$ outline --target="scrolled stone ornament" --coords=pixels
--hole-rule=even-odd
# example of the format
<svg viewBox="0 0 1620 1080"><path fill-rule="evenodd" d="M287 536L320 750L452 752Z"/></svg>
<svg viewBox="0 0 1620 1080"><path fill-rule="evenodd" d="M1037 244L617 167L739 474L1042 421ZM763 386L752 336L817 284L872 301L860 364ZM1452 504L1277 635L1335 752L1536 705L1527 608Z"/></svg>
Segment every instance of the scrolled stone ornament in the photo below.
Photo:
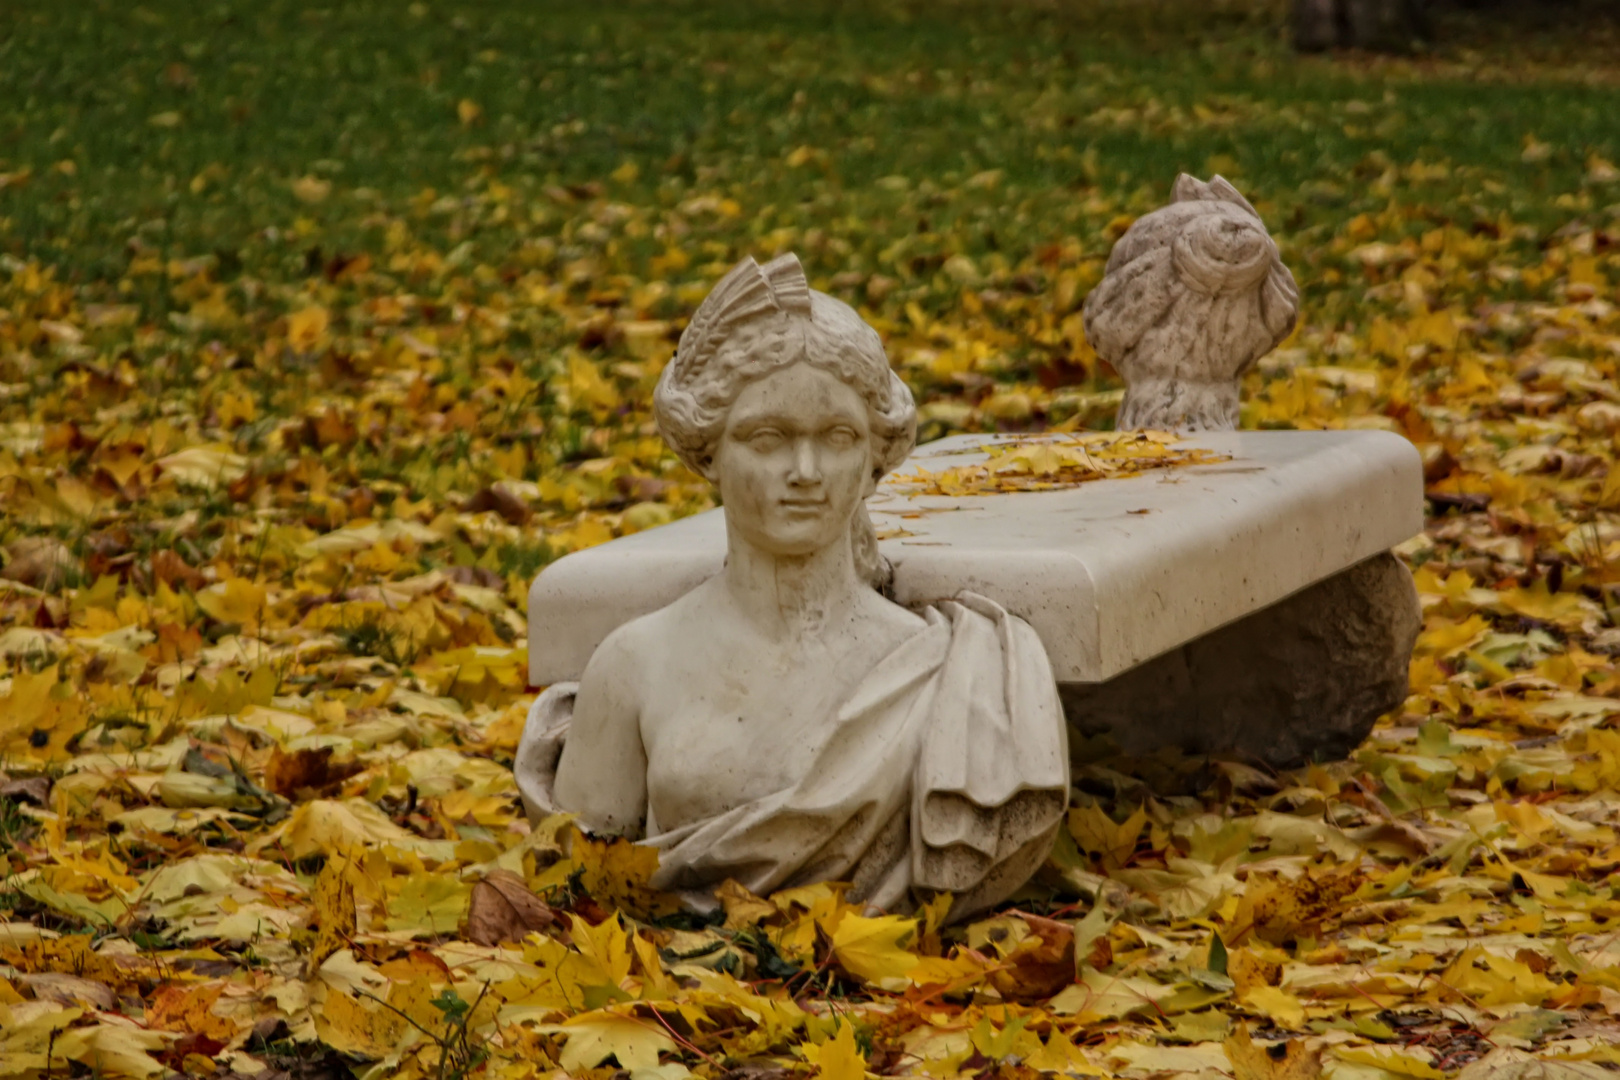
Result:
<svg viewBox="0 0 1620 1080"><path fill-rule="evenodd" d="M1207 184L1183 173L1174 184L1172 203L1137 220L1113 248L1101 283L1088 295L1084 308L1086 334L1099 356L1120 372L1128 387L1115 424L1119 429L1232 430L1238 425L1240 376L1291 334L1298 315L1298 289L1257 212L1229 182L1217 175Z"/></svg>
<svg viewBox="0 0 1620 1080"><path fill-rule="evenodd" d="M513 769L531 819L563 809L593 831L627 834L661 853L655 885L680 892L697 909L714 906L712 890L730 877L759 894L829 879L851 882L851 898L894 911L941 892L953 893L952 919L983 910L1012 894L1043 862L1068 802L1066 725L1044 647L1030 626L987 599L968 593L913 613L887 599L865 499L910 450L915 438L915 402L888 364L879 336L846 304L810 289L797 259L789 254L763 265L746 258L717 285L689 323L654 395L658 427L680 458L719 487L725 515L728 559L720 572L668 606L619 627L595 650L579 683L549 686L530 711Z"/></svg>

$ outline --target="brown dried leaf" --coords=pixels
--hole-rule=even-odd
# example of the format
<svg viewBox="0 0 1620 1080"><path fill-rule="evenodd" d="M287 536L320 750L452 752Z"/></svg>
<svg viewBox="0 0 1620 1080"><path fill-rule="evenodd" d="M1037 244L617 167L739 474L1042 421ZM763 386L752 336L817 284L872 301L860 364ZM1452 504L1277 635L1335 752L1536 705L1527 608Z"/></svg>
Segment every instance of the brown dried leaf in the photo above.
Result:
<svg viewBox="0 0 1620 1080"><path fill-rule="evenodd" d="M336 795L343 781L364 770L365 765L354 761L333 763L334 748L329 746L315 748L303 747L288 753L277 745L265 769L266 786L274 793L296 800Z"/></svg>
<svg viewBox="0 0 1620 1080"><path fill-rule="evenodd" d="M51 591L61 587L68 578L82 572L82 565L66 545L51 536L31 536L16 540L5 549L7 557L4 567L0 569L0 578L5 578L43 591Z"/></svg>
<svg viewBox="0 0 1620 1080"><path fill-rule="evenodd" d="M116 997L110 989L101 983L71 974L52 972L22 974L17 980L31 991L36 1000L49 1001L68 1006L82 1005L103 1010L112 1009L116 1003Z"/></svg>
<svg viewBox="0 0 1620 1080"><path fill-rule="evenodd" d="M194 592L208 585L208 580L204 575L188 564L180 555L169 549L163 549L153 553L150 561L151 571L154 578L173 588L178 587L185 590Z"/></svg>
<svg viewBox="0 0 1620 1080"><path fill-rule="evenodd" d="M521 877L507 870L495 870L473 886L468 914L466 932L468 939L478 944L489 946L518 942L531 933L547 933L560 924L555 911L529 889Z"/></svg>
<svg viewBox="0 0 1620 1080"><path fill-rule="evenodd" d="M47 805L52 784L49 777L38 776L20 779L0 779L0 797L28 803L42 807Z"/></svg>
<svg viewBox="0 0 1620 1080"><path fill-rule="evenodd" d="M494 511L510 524L523 526L532 518L533 512L526 502L510 491L499 485L491 485L481 489L463 502L461 508L463 512L474 513Z"/></svg>
<svg viewBox="0 0 1620 1080"><path fill-rule="evenodd" d="M1076 973L1074 932L1066 923L1019 912L1031 931L1005 958L1005 966L991 975L991 982L1003 996L1017 1001L1034 1001L1047 999L1074 982ZM1094 947L1091 959L1099 958Z"/></svg>

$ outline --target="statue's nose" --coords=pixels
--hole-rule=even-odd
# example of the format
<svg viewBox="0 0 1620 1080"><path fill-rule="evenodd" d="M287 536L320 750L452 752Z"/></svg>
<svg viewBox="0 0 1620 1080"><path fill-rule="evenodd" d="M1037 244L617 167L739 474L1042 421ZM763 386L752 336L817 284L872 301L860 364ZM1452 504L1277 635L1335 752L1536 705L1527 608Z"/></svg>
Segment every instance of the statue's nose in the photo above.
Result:
<svg viewBox="0 0 1620 1080"><path fill-rule="evenodd" d="M804 438L796 441L793 452L793 463L789 481L801 484L812 484L821 481L820 461L813 439Z"/></svg>

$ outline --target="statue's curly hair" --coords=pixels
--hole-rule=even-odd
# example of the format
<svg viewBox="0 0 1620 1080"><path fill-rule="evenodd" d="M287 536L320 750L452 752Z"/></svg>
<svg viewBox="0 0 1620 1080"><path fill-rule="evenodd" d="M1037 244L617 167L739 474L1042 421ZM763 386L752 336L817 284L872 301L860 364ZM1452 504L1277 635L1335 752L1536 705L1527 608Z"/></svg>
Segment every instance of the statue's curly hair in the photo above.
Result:
<svg viewBox="0 0 1620 1080"><path fill-rule="evenodd" d="M847 304L810 288L797 256L788 253L762 265L749 256L730 271L706 297L681 336L675 356L664 369L654 394L654 412L659 431L678 457L694 471L712 480L713 459L731 407L746 385L802 360L826 371L856 390L868 407L874 448L873 484L903 461L915 444L916 406L910 391L890 367L879 335ZM890 571L877 552L875 535L863 502L850 525L857 568L876 588L886 587Z"/></svg>
<svg viewBox="0 0 1620 1080"><path fill-rule="evenodd" d="M1197 429L1232 428L1237 420L1237 379L1292 332L1298 313L1299 289L1256 210L1228 181L1217 175L1207 184L1183 173L1176 181L1172 203L1137 220L1113 248L1101 283L1088 295L1084 309L1086 335L1096 352L1125 378L1128 389L1116 424L1122 429L1153 427Z"/></svg>

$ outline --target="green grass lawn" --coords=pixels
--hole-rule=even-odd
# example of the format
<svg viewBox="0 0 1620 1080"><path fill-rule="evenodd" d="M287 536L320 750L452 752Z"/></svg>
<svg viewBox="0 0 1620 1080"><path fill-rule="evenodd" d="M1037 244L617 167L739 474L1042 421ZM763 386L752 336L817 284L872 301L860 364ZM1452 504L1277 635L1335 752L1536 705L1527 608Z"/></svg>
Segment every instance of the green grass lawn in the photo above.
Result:
<svg viewBox="0 0 1620 1080"><path fill-rule="evenodd" d="M1108 238L1075 227L1088 194L1138 212L1164 197L1177 171L1224 171L1252 194L1284 236L1303 236L1389 202L1370 182L1394 166L1429 165L1408 195L1426 214L1468 226L1503 215L1543 228L1568 218L1590 155L1620 157L1620 84L1600 77L1605 37L1580 46L1534 31L1511 37L1485 23L1447 26L1450 43L1437 59L1410 63L1295 57L1288 48L1277 4L1063 3L627 2L311 3L46 3L19 0L0 10L0 251L56 266L73 278L119 278L136 246L177 257L216 254L224 277L241 266L268 277L301 275L307 249L376 249L380 214L454 195L477 176L493 175L533 199L544 186L603 182L628 162L638 174L613 192L630 203L668 203L710 190L735 198L745 213L719 240L736 254L754 234L785 226L840 235L869 258L922 232L948 236L967 255L1003 250L1011 262L1069 232L1105 251ZM438 213L419 228L448 251L465 241L498 262L524 235ZM299 201L293 183L308 176L332 185L320 204ZM989 169L1004 171L1004 185L978 196L962 182ZM836 244L817 259L827 274L843 269L849 256ZM1548 146L1545 158L1523 160L1527 138ZM932 185L923 198L887 176Z"/></svg>

